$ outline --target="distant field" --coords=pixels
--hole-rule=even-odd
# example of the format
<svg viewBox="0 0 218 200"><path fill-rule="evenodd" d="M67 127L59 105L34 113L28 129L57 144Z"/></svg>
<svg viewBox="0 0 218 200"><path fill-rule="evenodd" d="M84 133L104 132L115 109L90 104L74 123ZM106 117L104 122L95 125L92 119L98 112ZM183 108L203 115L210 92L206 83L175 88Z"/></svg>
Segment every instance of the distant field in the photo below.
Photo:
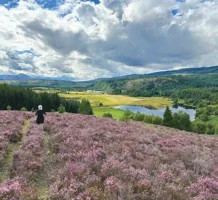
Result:
<svg viewBox="0 0 218 200"><path fill-rule="evenodd" d="M157 97L153 97L147 98L143 97L139 98L122 95L120 95L98 94L89 92L71 92L68 94L61 93L59 94L61 97L70 98L76 98L79 100L85 98L83 99L88 99L91 103L93 108L94 114L94 115L98 116L102 116L104 113L108 113L108 112L112 114L113 118L118 119L120 119L123 115L124 111L117 109L113 108L113 106L126 105L150 106L152 106L156 108L164 108L164 107L172 105L172 101L171 100L167 98ZM100 102L104 105L102 106L98 106Z"/></svg>
<svg viewBox="0 0 218 200"><path fill-rule="evenodd" d="M99 116L99 117L103 116L104 113L111 113L114 119L119 119L117 120L121 119L122 115L123 117L124 112L123 110L112 108L114 107L106 106L107 107L103 106L105 107L96 106L92 106L93 108L94 114L95 116Z"/></svg>
<svg viewBox="0 0 218 200"><path fill-rule="evenodd" d="M147 97L139 97L139 98L122 95L114 95L104 94L100 94L85 92L70 92L69 94L65 94L61 93L59 95L66 98L74 98L83 99L83 98L87 99L94 105L98 105L99 103L103 103L104 106L110 106L129 105L149 106L157 107L155 108L161 108L172 105L172 101L171 100L167 98L157 97L145 98Z"/></svg>

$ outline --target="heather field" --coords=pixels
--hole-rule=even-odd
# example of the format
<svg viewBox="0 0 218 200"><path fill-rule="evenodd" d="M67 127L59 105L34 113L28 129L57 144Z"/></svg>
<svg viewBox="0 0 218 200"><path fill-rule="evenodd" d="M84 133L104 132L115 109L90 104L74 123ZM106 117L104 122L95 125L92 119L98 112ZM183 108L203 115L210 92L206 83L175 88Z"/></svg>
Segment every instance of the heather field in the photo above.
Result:
<svg viewBox="0 0 218 200"><path fill-rule="evenodd" d="M194 134L163 127L130 122L120 122L115 120L82 115L48 113L45 125L36 125L34 113L0 111L0 161L1 166L0 177L0 200L35 200L39 199L48 200L160 200L218 200L218 138L214 136L207 136Z"/></svg>

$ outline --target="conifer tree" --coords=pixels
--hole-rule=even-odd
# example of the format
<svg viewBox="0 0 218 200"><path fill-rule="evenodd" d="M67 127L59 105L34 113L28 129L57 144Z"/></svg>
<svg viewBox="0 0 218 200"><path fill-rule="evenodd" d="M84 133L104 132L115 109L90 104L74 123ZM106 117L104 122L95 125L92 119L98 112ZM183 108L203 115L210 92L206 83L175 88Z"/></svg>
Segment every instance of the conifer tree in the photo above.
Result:
<svg viewBox="0 0 218 200"><path fill-rule="evenodd" d="M89 115L93 115L92 107L91 106L89 101L85 99L83 99L80 104L79 107L79 113Z"/></svg>
<svg viewBox="0 0 218 200"><path fill-rule="evenodd" d="M165 126L172 127L173 125L173 118L172 113L168 106L167 105L165 112L164 111L163 124Z"/></svg>

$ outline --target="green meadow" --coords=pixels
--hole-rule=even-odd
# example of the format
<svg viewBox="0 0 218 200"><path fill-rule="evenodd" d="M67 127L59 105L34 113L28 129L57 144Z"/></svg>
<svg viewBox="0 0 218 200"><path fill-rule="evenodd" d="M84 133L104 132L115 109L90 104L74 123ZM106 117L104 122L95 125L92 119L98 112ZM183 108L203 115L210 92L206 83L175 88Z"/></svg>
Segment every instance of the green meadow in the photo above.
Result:
<svg viewBox="0 0 218 200"><path fill-rule="evenodd" d="M168 98L158 97L133 97L122 95L99 94L92 92L70 92L68 93L62 93L58 94L62 97L67 98L74 98L79 100L84 99L88 99L92 105L94 113L97 116L103 116L104 113L111 113L113 117L113 118L117 119L121 118L124 112L122 110L114 108L115 106L126 105L146 106L147 107L151 106L157 108L157 109L172 105L172 101Z"/></svg>

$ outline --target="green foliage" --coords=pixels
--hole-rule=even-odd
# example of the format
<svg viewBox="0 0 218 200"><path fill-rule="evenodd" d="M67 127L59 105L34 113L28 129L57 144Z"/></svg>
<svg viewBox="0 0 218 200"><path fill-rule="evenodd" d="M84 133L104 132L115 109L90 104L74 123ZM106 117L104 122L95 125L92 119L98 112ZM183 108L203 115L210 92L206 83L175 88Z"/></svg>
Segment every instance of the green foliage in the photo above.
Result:
<svg viewBox="0 0 218 200"><path fill-rule="evenodd" d="M144 76L137 77L117 79L104 80L98 81L94 84L94 89L109 92L113 92L117 94L116 89L123 92L122 93L132 96L142 96L146 97L157 96L170 96L175 93L178 93L174 97L174 99L178 98L179 99L196 99L197 102L202 99L209 97L214 96L208 89L209 88L218 87L218 79L217 74L209 74L205 75L189 75L185 76L179 75L171 75L155 77Z"/></svg>
<svg viewBox="0 0 218 200"><path fill-rule="evenodd" d="M160 117L159 116L155 116L153 119L152 123L156 125L162 125L163 123L163 119Z"/></svg>
<svg viewBox="0 0 218 200"><path fill-rule="evenodd" d="M112 114L110 113L105 113L104 112L103 117L108 118L113 118Z"/></svg>
<svg viewBox="0 0 218 200"><path fill-rule="evenodd" d="M27 110L24 106L23 108L22 106L21 111L27 111Z"/></svg>
<svg viewBox="0 0 218 200"><path fill-rule="evenodd" d="M213 124L209 123L207 123L206 126L206 134L210 135L214 135L215 133L215 128Z"/></svg>
<svg viewBox="0 0 218 200"><path fill-rule="evenodd" d="M192 130L192 126L189 115L188 114L181 111L177 113L174 113L173 118L173 127L181 130L191 131Z"/></svg>
<svg viewBox="0 0 218 200"><path fill-rule="evenodd" d="M194 125L194 129L193 127L194 131L195 132L201 134L205 134L206 130L206 123L202 121L195 121L193 125Z"/></svg>
<svg viewBox="0 0 218 200"><path fill-rule="evenodd" d="M198 118L199 119L202 121L206 122L210 119L209 118L205 113L203 113L199 115Z"/></svg>
<svg viewBox="0 0 218 200"><path fill-rule="evenodd" d="M79 112L80 114L93 115L93 111L91 105L89 101L85 99L83 99L80 104L79 107Z"/></svg>
<svg viewBox="0 0 218 200"><path fill-rule="evenodd" d="M139 113L141 112L136 112L138 113L134 114L133 119L136 121L143 121L145 116L146 115Z"/></svg>
<svg viewBox="0 0 218 200"><path fill-rule="evenodd" d="M58 106L58 111L59 113L63 113L67 111L66 110L65 108L61 103L59 107Z"/></svg>
<svg viewBox="0 0 218 200"><path fill-rule="evenodd" d="M218 126L215 126L215 135L218 135Z"/></svg>
<svg viewBox="0 0 218 200"><path fill-rule="evenodd" d="M11 106L8 105L7 108L7 110L11 110Z"/></svg>
<svg viewBox="0 0 218 200"><path fill-rule="evenodd" d="M216 115L218 115L218 110L217 107L213 114Z"/></svg>
<svg viewBox="0 0 218 200"><path fill-rule="evenodd" d="M168 106L167 106L165 111L164 114L163 121L163 125L170 127L173 127L173 118L172 113Z"/></svg>
<svg viewBox="0 0 218 200"><path fill-rule="evenodd" d="M115 88L112 90L112 94L113 94L117 95L122 94L122 90L119 88Z"/></svg>
<svg viewBox="0 0 218 200"><path fill-rule="evenodd" d="M175 98L173 101L173 106L177 107L178 105L178 98Z"/></svg>
<svg viewBox="0 0 218 200"><path fill-rule="evenodd" d="M133 119L134 115L134 113L129 110L126 110L121 118L121 121L127 121L131 119Z"/></svg>
<svg viewBox="0 0 218 200"><path fill-rule="evenodd" d="M49 112L53 109L57 110L60 104L61 104L66 107L66 112L69 112L78 113L78 109L80 102L76 100L71 100L61 99L57 93L46 93L48 92L37 93L31 90L32 89L24 88L20 87L10 86L6 84L0 84L0 110L5 110L9 104L13 109L14 110L20 110L20 108L24 107L28 110L33 110L39 106L37 105L43 105L43 110L47 112Z"/></svg>
<svg viewBox="0 0 218 200"><path fill-rule="evenodd" d="M80 102L76 100L71 99L67 100L65 98L61 98L61 104L65 107L66 111L67 112L74 113L78 113Z"/></svg>
<svg viewBox="0 0 218 200"><path fill-rule="evenodd" d="M152 124L153 120L153 116L147 115L145 115L144 118L144 122L147 123Z"/></svg>

